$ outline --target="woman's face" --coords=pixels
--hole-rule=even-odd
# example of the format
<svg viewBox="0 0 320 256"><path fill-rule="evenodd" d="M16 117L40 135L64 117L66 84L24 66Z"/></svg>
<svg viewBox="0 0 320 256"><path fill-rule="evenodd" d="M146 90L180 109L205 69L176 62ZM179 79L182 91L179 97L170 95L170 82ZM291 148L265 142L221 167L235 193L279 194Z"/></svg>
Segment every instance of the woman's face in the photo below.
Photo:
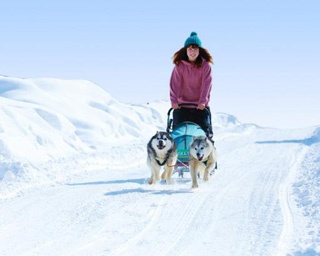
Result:
<svg viewBox="0 0 320 256"><path fill-rule="evenodd" d="M196 45L189 45L187 48L187 55L190 62L194 62L196 60L199 55L199 47Z"/></svg>

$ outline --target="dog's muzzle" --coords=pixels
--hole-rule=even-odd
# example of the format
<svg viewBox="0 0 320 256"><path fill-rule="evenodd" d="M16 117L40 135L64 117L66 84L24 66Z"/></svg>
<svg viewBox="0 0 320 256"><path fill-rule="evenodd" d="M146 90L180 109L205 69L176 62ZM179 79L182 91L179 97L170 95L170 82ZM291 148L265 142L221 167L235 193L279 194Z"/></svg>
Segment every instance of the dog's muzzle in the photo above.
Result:
<svg viewBox="0 0 320 256"><path fill-rule="evenodd" d="M165 148L166 145L163 140L159 140L158 145L157 144L158 149L161 149Z"/></svg>
<svg viewBox="0 0 320 256"><path fill-rule="evenodd" d="M199 153L196 154L199 161L202 161L203 157L203 155Z"/></svg>

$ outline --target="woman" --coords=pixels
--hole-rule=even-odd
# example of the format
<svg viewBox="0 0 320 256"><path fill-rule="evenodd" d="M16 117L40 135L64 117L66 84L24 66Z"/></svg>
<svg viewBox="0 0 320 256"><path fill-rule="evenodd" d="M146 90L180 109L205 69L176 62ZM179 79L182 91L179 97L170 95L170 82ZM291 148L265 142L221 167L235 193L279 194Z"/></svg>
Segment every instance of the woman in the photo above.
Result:
<svg viewBox="0 0 320 256"><path fill-rule="evenodd" d="M211 65L213 61L212 57L206 49L202 48L202 44L196 32L192 32L190 36L186 40L183 47L173 55L173 62L175 66L172 73L170 81L170 93L171 107L174 109L173 114L173 129L180 123L186 121L196 122L206 132L208 137L212 139L211 115L209 107L210 95L212 86Z"/></svg>

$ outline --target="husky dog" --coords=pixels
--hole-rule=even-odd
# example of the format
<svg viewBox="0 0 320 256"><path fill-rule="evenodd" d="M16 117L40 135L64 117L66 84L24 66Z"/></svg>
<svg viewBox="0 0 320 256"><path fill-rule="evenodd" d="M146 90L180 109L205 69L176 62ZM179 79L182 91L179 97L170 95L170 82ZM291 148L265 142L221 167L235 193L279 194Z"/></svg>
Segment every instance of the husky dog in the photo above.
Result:
<svg viewBox="0 0 320 256"><path fill-rule="evenodd" d="M190 157L189 164L192 182L192 188L198 188L198 183L197 179L200 172L203 176L203 180L208 182L210 172L214 170L216 165L216 150L212 141L204 136L199 136L197 137L193 137L193 140L190 146Z"/></svg>
<svg viewBox="0 0 320 256"><path fill-rule="evenodd" d="M161 179L166 179L167 184L171 184L171 179L174 168L177 161L177 155L176 146L174 140L170 137L169 133L165 132L158 131L150 140L147 145L147 151L148 155L147 159L147 163L151 171L151 176L148 183L151 184L161 181L160 180L160 170L163 165L164 170L161 176Z"/></svg>

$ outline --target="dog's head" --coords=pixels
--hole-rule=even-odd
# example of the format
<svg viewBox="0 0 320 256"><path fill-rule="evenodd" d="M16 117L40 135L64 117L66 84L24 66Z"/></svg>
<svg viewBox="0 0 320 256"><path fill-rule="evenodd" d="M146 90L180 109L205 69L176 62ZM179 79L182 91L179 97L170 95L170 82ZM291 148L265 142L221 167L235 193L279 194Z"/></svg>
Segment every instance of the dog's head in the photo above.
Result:
<svg viewBox="0 0 320 256"><path fill-rule="evenodd" d="M203 136L199 136L197 137L193 137L193 140L190 146L190 155L197 159L198 161L202 161L208 157L212 149L211 150L210 142L209 142L207 137Z"/></svg>
<svg viewBox="0 0 320 256"><path fill-rule="evenodd" d="M168 149L172 148L173 144L173 140L167 132L158 131L152 138L151 141L152 146L157 149L160 150Z"/></svg>

